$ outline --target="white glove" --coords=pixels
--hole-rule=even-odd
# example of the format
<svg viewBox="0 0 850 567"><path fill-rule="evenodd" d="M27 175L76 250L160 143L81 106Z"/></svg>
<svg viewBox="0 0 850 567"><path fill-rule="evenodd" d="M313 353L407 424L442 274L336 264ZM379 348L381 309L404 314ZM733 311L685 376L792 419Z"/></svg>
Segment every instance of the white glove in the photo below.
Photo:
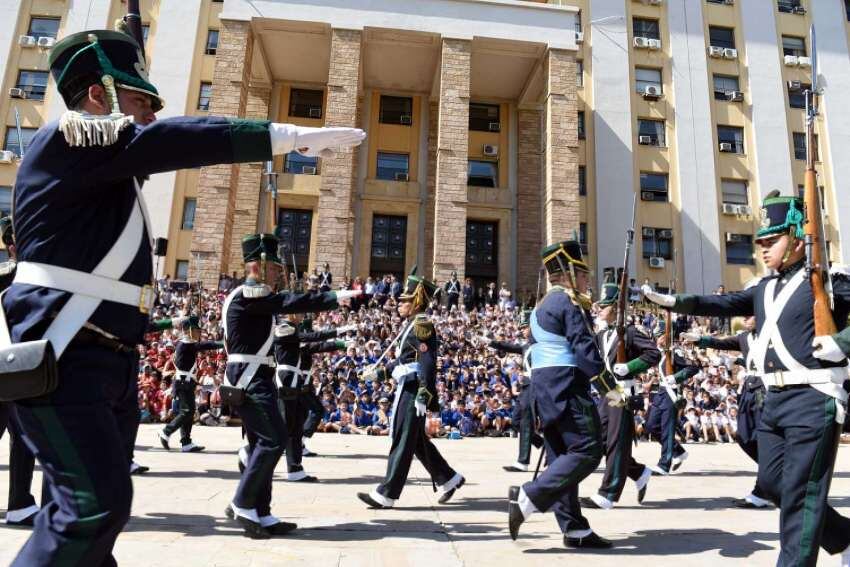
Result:
<svg viewBox="0 0 850 567"><path fill-rule="evenodd" d="M336 328L337 336L341 336L347 333L352 332L356 332L358 328L356 324L353 324L345 326Z"/></svg>
<svg viewBox="0 0 850 567"><path fill-rule="evenodd" d="M628 376L629 372L628 364L618 363L613 366L613 372L616 376L621 377Z"/></svg>
<svg viewBox="0 0 850 567"><path fill-rule="evenodd" d="M680 340L690 343L695 343L699 341L701 337L701 335L697 333L689 332L685 332L680 335Z"/></svg>
<svg viewBox="0 0 850 567"><path fill-rule="evenodd" d="M813 339L813 356L821 360L832 362L841 362L847 357L833 338L832 336L826 335L822 336L818 336Z"/></svg>
<svg viewBox="0 0 850 567"><path fill-rule="evenodd" d="M490 348L493 348L490 346L493 340L488 337L482 335L478 337L477 336L477 341L483 346Z"/></svg>
<svg viewBox="0 0 850 567"><path fill-rule="evenodd" d="M608 406L613 407L624 407L626 404L626 398L625 393L618 390L610 390L605 396Z"/></svg>
<svg viewBox="0 0 850 567"><path fill-rule="evenodd" d="M359 296L362 294L362 290L339 290L335 292L337 300L343 300Z"/></svg>
<svg viewBox="0 0 850 567"><path fill-rule="evenodd" d="M334 156L334 152L330 148L352 147L360 144L366 137L366 133L362 129L339 127L316 128L296 126L291 124L272 123L269 128L271 137L272 153L276 155L283 155L295 151L303 156L329 158Z"/></svg>
<svg viewBox="0 0 850 567"><path fill-rule="evenodd" d="M648 300L664 307L670 308L675 305L675 297L671 295L659 293L653 290L653 288L647 284L645 284L641 287L641 291Z"/></svg>
<svg viewBox="0 0 850 567"><path fill-rule="evenodd" d="M664 385L670 387L675 387L677 384L676 380L674 375L667 375L662 378L662 380Z"/></svg>
<svg viewBox="0 0 850 567"><path fill-rule="evenodd" d="M599 318L594 319L594 324L597 331L603 331L608 329L608 323L606 320Z"/></svg>
<svg viewBox="0 0 850 567"><path fill-rule="evenodd" d="M414 406L415 404L416 413L417 417L425 416L426 414L426 406L423 402L417 401L415 401Z"/></svg>

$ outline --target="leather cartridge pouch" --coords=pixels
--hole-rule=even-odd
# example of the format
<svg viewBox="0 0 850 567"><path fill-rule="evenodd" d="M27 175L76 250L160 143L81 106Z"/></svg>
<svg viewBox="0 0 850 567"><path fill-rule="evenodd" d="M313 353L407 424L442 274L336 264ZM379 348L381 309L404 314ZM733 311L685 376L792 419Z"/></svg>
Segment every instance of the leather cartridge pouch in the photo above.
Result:
<svg viewBox="0 0 850 567"><path fill-rule="evenodd" d="M5 402L41 397L50 394L58 387L58 365L54 350L49 340L39 340L14 344L10 344L0 347L0 401ZM4 319L1 324L6 324Z"/></svg>
<svg viewBox="0 0 850 567"><path fill-rule="evenodd" d="M222 403L228 404L232 407L237 407L241 406L245 403L246 393L244 388L223 383L219 387L219 393Z"/></svg>

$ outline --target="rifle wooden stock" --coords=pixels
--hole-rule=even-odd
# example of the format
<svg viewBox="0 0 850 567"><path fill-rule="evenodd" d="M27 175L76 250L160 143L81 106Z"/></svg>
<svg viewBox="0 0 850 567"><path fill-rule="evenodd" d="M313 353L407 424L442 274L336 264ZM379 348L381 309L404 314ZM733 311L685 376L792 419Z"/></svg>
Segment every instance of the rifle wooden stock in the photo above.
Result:
<svg viewBox="0 0 850 567"><path fill-rule="evenodd" d="M672 311L667 308L665 316L665 330L664 334L665 344L665 374L669 376L674 374L673 348L672 347Z"/></svg>

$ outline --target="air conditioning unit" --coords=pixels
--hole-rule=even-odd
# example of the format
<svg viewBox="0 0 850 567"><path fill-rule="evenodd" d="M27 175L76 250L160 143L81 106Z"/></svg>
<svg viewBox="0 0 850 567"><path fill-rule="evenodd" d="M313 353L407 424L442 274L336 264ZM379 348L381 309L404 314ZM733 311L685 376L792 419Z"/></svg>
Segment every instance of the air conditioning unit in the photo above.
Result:
<svg viewBox="0 0 850 567"><path fill-rule="evenodd" d="M723 52L723 57L727 59L736 59L738 58L738 54L737 49L731 48L725 48Z"/></svg>
<svg viewBox="0 0 850 567"><path fill-rule="evenodd" d="M647 43L647 47L651 50L660 50L662 46L662 43L660 39L649 39Z"/></svg>
<svg viewBox="0 0 850 567"><path fill-rule="evenodd" d="M658 232L658 238L665 239L672 239L673 237L673 233L672 229L663 229Z"/></svg>
<svg viewBox="0 0 850 567"><path fill-rule="evenodd" d="M719 58L723 57L724 48L715 46L709 46L708 51L710 57Z"/></svg>
<svg viewBox="0 0 850 567"><path fill-rule="evenodd" d="M650 268L659 269L664 268L665 264L665 259L662 257L649 257L649 264Z"/></svg>
<svg viewBox="0 0 850 567"><path fill-rule="evenodd" d="M302 166L302 170L301 173L303 174L312 175L316 175L317 171L317 170L316 166Z"/></svg>
<svg viewBox="0 0 850 567"><path fill-rule="evenodd" d="M726 5L734 5L734 0L723 0L723 3Z"/></svg>
<svg viewBox="0 0 850 567"><path fill-rule="evenodd" d="M802 82L798 80L790 80L787 84L789 91L798 91L802 90Z"/></svg>
<svg viewBox="0 0 850 567"><path fill-rule="evenodd" d="M725 215L738 215L738 205L726 203L722 203L722 213Z"/></svg>
<svg viewBox="0 0 850 567"><path fill-rule="evenodd" d="M0 163L7 164L12 163L15 158L14 152L10 151L0 151Z"/></svg>
<svg viewBox="0 0 850 567"><path fill-rule="evenodd" d="M729 101L736 102L742 102L744 99L744 93L741 91L727 91L726 96Z"/></svg>
<svg viewBox="0 0 850 567"><path fill-rule="evenodd" d="M35 37L26 35L19 36L19 45L23 47L34 47L37 45L37 41Z"/></svg>
<svg viewBox="0 0 850 567"><path fill-rule="evenodd" d="M798 57L798 65L801 67L811 67L812 63L812 59L810 57L804 56L800 56L802 57Z"/></svg>
<svg viewBox="0 0 850 567"><path fill-rule="evenodd" d="M42 48L52 48L55 43L55 38L49 37L42 37L37 40L37 45Z"/></svg>
<svg viewBox="0 0 850 567"><path fill-rule="evenodd" d="M650 136L645 135L641 135L638 140L640 145L652 145L652 137Z"/></svg>
<svg viewBox="0 0 850 567"><path fill-rule="evenodd" d="M320 107L311 107L308 111L308 115L310 118L314 118L318 119L322 117L322 108Z"/></svg>
<svg viewBox="0 0 850 567"><path fill-rule="evenodd" d="M580 31L576 31L578 32L575 32L575 40L577 44L582 44L584 41L584 32Z"/></svg>
<svg viewBox="0 0 850 567"><path fill-rule="evenodd" d="M11 98L26 99L27 97L27 93L24 89L18 88L9 88L9 95Z"/></svg>
<svg viewBox="0 0 850 567"><path fill-rule="evenodd" d="M793 8L792 11L793 14L804 15L807 13L806 9L803 5L798 5Z"/></svg>
<svg viewBox="0 0 850 567"><path fill-rule="evenodd" d="M649 39L645 37L634 37L633 42L634 47L637 48L647 48L648 46Z"/></svg>
<svg viewBox="0 0 850 567"><path fill-rule="evenodd" d="M726 241L732 243L744 242L747 240L746 235L736 234L730 233L726 233Z"/></svg>
<svg viewBox="0 0 850 567"><path fill-rule="evenodd" d="M499 152L499 148L497 145L485 144L483 147L483 155L490 157L494 157L498 156Z"/></svg>
<svg viewBox="0 0 850 567"><path fill-rule="evenodd" d="M645 3L651 5L660 5L662 4L662 0L644 0Z"/></svg>
<svg viewBox="0 0 850 567"><path fill-rule="evenodd" d="M500 122L490 122L488 125L488 130L492 132L499 132L500 130Z"/></svg>
<svg viewBox="0 0 850 567"><path fill-rule="evenodd" d="M399 119L400 124L405 125L411 125L412 123L412 116L410 115L401 115Z"/></svg>
<svg viewBox="0 0 850 567"><path fill-rule="evenodd" d="M652 228L643 228L642 231L642 236L646 238L654 238L655 234L655 230Z"/></svg>
<svg viewBox="0 0 850 567"><path fill-rule="evenodd" d="M654 201L655 199L655 193L654 193L650 191L644 191L642 192L641 193L641 200L646 201ZM646 230L648 230L652 231L654 229L645 229L644 232L644 236L647 236ZM650 235L650 236L654 235L654 232Z"/></svg>
<svg viewBox="0 0 850 567"><path fill-rule="evenodd" d="M719 144L719 148L720 152L734 152L732 143L726 142L722 142Z"/></svg>
<svg viewBox="0 0 850 567"><path fill-rule="evenodd" d="M789 55L785 55L784 58L784 64L787 66L797 66L799 63L799 59L797 56Z"/></svg>
<svg viewBox="0 0 850 567"><path fill-rule="evenodd" d="M643 97L647 99L658 99L661 95L661 87L654 85L647 85L644 90Z"/></svg>
<svg viewBox="0 0 850 567"><path fill-rule="evenodd" d="M751 216L752 214L752 210L750 206L746 205L739 205L738 208L738 214L742 216Z"/></svg>
<svg viewBox="0 0 850 567"><path fill-rule="evenodd" d="M396 181L407 182L409 181L409 174L406 172L396 172L394 177Z"/></svg>

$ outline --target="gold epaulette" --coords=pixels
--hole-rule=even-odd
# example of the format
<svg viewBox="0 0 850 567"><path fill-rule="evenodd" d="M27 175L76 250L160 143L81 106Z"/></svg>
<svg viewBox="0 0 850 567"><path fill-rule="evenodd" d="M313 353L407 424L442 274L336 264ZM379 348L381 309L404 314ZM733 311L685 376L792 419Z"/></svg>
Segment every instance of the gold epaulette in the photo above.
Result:
<svg viewBox="0 0 850 567"><path fill-rule="evenodd" d="M420 314L415 317L413 324L413 330L415 337L421 341L429 340L435 333L433 322L426 315Z"/></svg>

